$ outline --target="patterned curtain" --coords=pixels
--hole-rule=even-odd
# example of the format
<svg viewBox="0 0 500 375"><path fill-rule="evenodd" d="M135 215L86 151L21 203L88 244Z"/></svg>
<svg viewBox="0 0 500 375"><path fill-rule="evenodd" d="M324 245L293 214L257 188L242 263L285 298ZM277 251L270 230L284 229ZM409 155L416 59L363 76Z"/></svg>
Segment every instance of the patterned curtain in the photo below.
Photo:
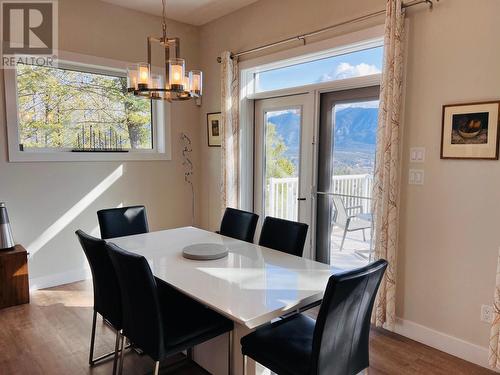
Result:
<svg viewBox="0 0 500 375"><path fill-rule="evenodd" d="M222 130L223 134L222 139L222 162L221 207L223 212L227 206L237 208L239 204L239 137L240 133L239 129L239 74L238 63L236 59L232 59L230 52L223 52L221 56L221 104Z"/></svg>
<svg viewBox="0 0 500 375"><path fill-rule="evenodd" d="M489 363L492 368L500 369L500 335L499 337L500 329L500 248L499 253L497 267L496 281L496 285L494 297L494 320L492 324L490 336L489 355Z"/></svg>
<svg viewBox="0 0 500 375"><path fill-rule="evenodd" d="M404 21L405 15L401 0L387 0L384 45L384 64L381 87L378 124L376 162L375 166L373 211L374 217L374 242L376 259L386 259L389 264L378 294L375 307L374 319L377 326L382 326L389 330L394 330L395 317L396 269L397 263L399 194L400 186L399 176L400 162L400 136L402 101L402 90L404 55Z"/></svg>

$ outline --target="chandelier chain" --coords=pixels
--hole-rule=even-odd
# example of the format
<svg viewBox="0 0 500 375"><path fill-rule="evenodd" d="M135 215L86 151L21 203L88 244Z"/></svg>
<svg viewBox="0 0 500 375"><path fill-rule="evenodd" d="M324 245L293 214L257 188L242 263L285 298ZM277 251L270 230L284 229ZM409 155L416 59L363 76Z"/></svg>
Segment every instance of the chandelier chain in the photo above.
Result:
<svg viewBox="0 0 500 375"><path fill-rule="evenodd" d="M167 39L167 35L166 12L166 0L162 0L162 26L164 42L166 43Z"/></svg>

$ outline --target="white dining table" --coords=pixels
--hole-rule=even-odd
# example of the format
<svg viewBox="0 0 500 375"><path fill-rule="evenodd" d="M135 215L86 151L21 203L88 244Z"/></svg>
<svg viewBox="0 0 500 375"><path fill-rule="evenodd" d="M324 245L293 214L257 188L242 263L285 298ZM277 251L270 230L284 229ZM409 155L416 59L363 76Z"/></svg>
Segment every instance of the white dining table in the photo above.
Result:
<svg viewBox="0 0 500 375"><path fill-rule="evenodd" d="M147 259L155 276L192 298L232 320L234 324L232 347L233 373L239 375L243 373L243 358L241 353L240 338L257 328L288 313L321 300L329 278L334 273L342 270L328 265L220 235L215 233L192 227L183 227L174 229L123 237L109 240L125 250L142 255ZM228 338L226 334L194 348L194 360L209 372L217 375L228 374ZM183 248L191 245L207 243L223 245L230 251L227 257L217 260L203 261L186 259L182 255ZM249 360L247 364L247 374L261 374L265 371L262 367Z"/></svg>

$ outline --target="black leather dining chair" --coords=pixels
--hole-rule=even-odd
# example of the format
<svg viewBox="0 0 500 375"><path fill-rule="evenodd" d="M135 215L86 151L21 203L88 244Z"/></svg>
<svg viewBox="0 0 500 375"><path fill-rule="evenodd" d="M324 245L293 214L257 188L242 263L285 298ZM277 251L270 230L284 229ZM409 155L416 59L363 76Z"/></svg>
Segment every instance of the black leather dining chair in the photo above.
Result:
<svg viewBox="0 0 500 375"><path fill-rule="evenodd" d="M216 233L229 237L252 243L253 243L254 236L259 216L253 213L233 208L226 208L221 223L220 230Z"/></svg>
<svg viewBox="0 0 500 375"><path fill-rule="evenodd" d="M119 343L119 331L122 327L122 313L120 291L117 277L106 247L106 241L95 238L87 234L79 229L76 233L90 266L93 284L94 307L89 358L89 365L93 365L97 362L110 357L115 354ZM115 351L103 355L94 359L94 350L96 326L96 321L98 312L116 331L116 336ZM114 375L116 368L116 359L112 370Z"/></svg>
<svg viewBox="0 0 500 375"><path fill-rule="evenodd" d="M122 297L123 315L123 335L155 361L154 375L158 374L160 361L171 355L190 349L199 344L225 333L229 333L229 371L231 371L232 337L233 322L184 295L160 280L154 277L146 259L142 256L128 252L113 244L106 244L107 248L118 277ZM123 367L123 354L120 359L120 374ZM123 336L120 345L123 349Z"/></svg>
<svg viewBox="0 0 500 375"><path fill-rule="evenodd" d="M290 254L302 257L308 229L308 225L306 224L287 220L271 217L266 217L263 224L259 241L259 245Z"/></svg>
<svg viewBox="0 0 500 375"><path fill-rule="evenodd" d="M107 239L145 233L149 232L146 210L144 206L131 206L127 207L115 208L99 210L97 213L102 239Z"/></svg>
<svg viewBox="0 0 500 375"><path fill-rule="evenodd" d="M317 319L315 320L303 314L297 314L259 329L241 339L244 367L243 372L245 373L247 356L258 362L276 374L299 375L354 375L369 367L369 342L370 320L376 294L387 265L386 260L380 260L365 267L331 276L328 283Z"/></svg>

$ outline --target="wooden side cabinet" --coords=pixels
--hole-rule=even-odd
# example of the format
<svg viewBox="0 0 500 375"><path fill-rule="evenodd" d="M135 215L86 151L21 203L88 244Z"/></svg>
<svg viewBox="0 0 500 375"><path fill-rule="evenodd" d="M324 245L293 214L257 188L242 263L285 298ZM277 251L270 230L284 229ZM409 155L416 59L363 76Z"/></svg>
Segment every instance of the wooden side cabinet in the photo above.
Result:
<svg viewBox="0 0 500 375"><path fill-rule="evenodd" d="M29 284L28 275L27 252L22 246L16 245L12 250L0 250L0 309L7 307L28 303L29 303Z"/></svg>

